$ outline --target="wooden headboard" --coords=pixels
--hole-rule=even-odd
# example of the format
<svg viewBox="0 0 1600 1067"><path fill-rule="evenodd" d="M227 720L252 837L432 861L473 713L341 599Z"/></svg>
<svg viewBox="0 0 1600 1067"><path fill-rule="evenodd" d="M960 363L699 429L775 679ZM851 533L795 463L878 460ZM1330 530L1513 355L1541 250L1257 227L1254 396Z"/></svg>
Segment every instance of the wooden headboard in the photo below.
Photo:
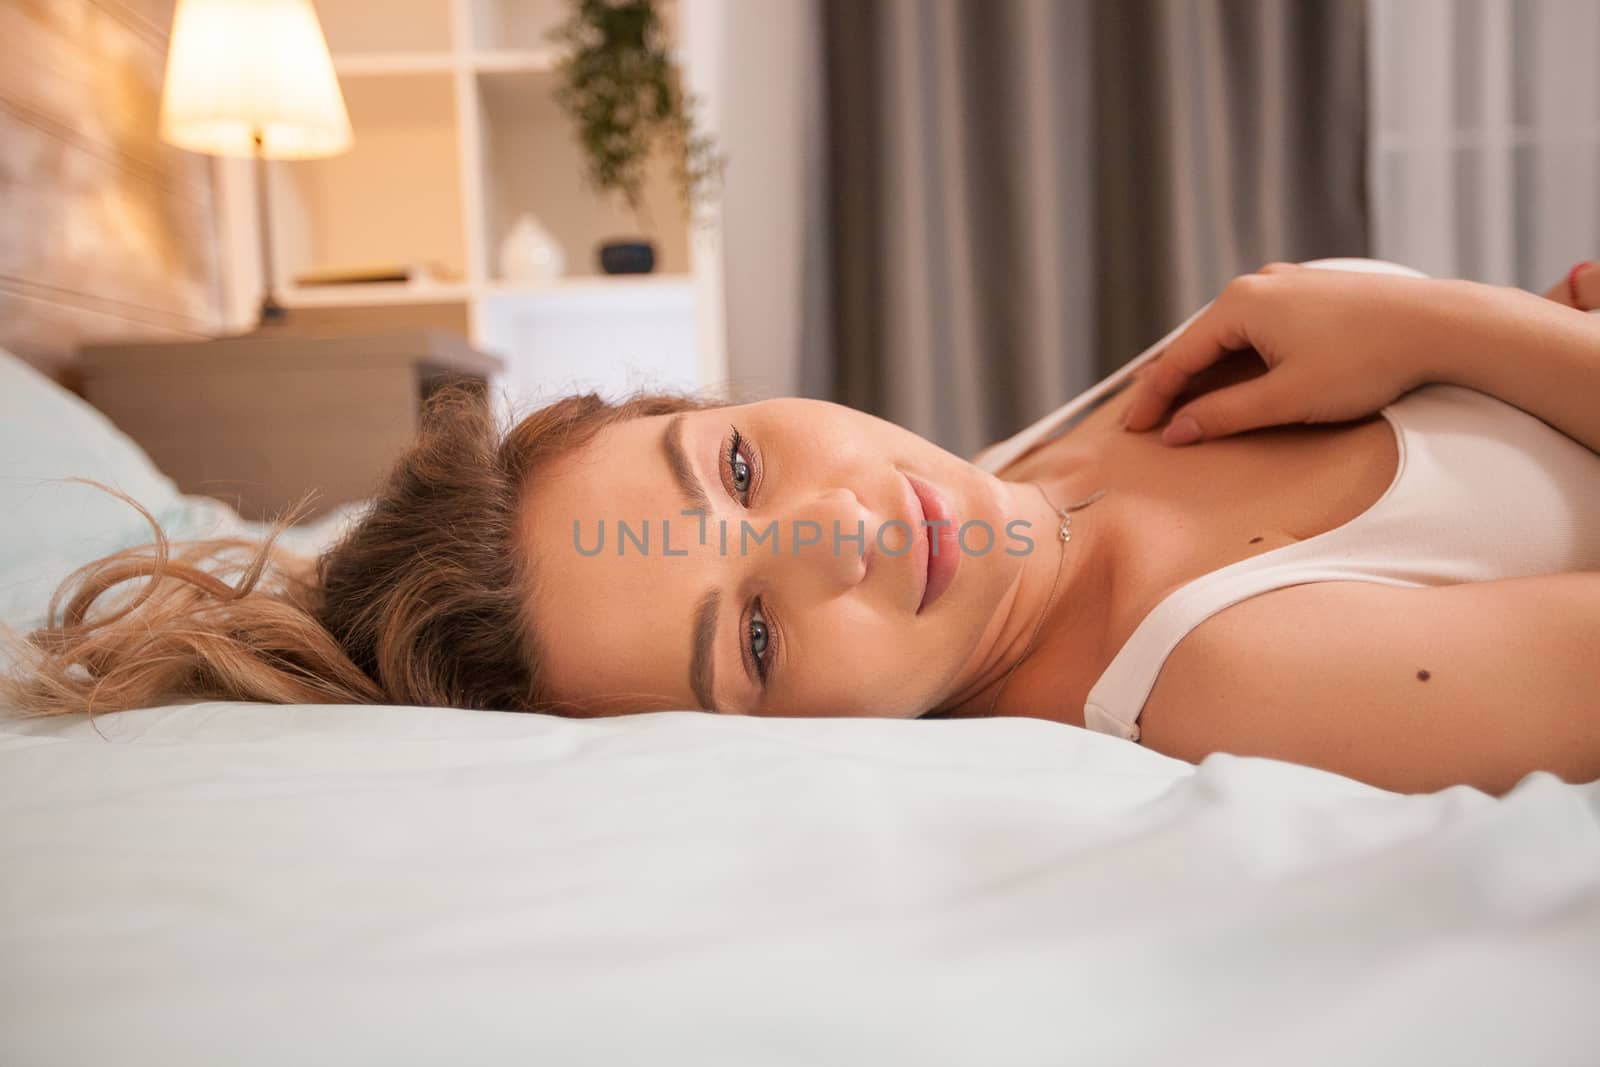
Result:
<svg viewBox="0 0 1600 1067"><path fill-rule="evenodd" d="M163 144L157 135L160 92L174 0L0 0L0 345L72 386L77 345L93 340L211 335L221 327L223 308L210 159Z"/></svg>

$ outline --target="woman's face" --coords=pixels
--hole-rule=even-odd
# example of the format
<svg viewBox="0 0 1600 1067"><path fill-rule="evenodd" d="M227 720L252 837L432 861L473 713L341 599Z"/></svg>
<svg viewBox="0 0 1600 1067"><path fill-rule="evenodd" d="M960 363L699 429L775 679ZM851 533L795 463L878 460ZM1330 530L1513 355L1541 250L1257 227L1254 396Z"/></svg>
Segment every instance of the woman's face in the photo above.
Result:
<svg viewBox="0 0 1600 1067"><path fill-rule="evenodd" d="M1029 552L1044 543L1040 518L1016 487L886 421L832 403L780 398L755 404L634 419L606 428L587 445L549 464L531 482L523 505L523 535L535 569L532 608L553 695L592 714L691 708L750 715L917 717L957 695L987 654Z"/></svg>

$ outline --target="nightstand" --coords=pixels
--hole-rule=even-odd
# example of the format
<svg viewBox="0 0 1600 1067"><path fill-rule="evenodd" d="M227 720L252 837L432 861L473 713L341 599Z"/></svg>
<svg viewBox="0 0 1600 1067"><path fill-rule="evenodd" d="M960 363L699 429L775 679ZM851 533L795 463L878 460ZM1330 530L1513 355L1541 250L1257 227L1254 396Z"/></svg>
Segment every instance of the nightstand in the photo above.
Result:
<svg viewBox="0 0 1600 1067"><path fill-rule="evenodd" d="M503 368L499 358L473 349L465 339L448 331L425 329L370 336L302 336L259 334L183 343L150 342L91 345L80 350L85 397L135 440L183 492L221 498L249 519L270 519L311 490L319 491L307 518L370 495L419 429L421 401L442 384L464 378L474 382L487 403L487 380Z"/></svg>

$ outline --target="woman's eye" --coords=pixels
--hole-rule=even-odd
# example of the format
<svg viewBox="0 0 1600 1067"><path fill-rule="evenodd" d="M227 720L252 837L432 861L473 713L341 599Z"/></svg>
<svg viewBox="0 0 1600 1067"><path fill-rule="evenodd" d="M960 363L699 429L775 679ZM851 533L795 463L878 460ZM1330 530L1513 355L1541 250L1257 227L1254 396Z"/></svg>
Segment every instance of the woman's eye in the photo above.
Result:
<svg viewBox="0 0 1600 1067"><path fill-rule="evenodd" d="M768 665L768 650L770 646L770 636L769 629L758 604L752 611L748 626L748 635L749 649L754 659L758 675L764 685L766 681Z"/></svg>
<svg viewBox="0 0 1600 1067"><path fill-rule="evenodd" d="M733 488L742 503L746 503L752 480L752 466L740 448L744 441L738 431L734 430L728 451L728 466Z"/></svg>

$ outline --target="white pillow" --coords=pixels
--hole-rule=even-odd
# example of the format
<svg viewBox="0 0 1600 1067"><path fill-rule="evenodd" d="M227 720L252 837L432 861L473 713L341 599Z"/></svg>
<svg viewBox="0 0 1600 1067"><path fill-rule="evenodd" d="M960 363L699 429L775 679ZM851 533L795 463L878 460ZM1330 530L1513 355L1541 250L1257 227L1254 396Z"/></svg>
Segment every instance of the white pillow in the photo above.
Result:
<svg viewBox="0 0 1600 1067"><path fill-rule="evenodd" d="M121 489L157 515L170 511L180 498L175 484L155 467L147 455L99 411L6 351L0 350L0 511L7 517L0 529L0 618L14 622L18 617L42 616L53 583L81 562L150 539L149 527L134 509L99 489L58 479L86 476Z"/></svg>
<svg viewBox="0 0 1600 1067"><path fill-rule="evenodd" d="M218 536L261 536L268 527L241 519L233 508L212 498L181 494L138 445L95 408L5 350L0 350L0 516L0 623L25 631L43 623L51 592L75 568L98 557L153 540L150 526L134 508L100 489L63 479L82 476L116 487L150 510L170 537L178 540ZM309 526L289 530L281 543L310 555L328 543L360 509L349 504Z"/></svg>

